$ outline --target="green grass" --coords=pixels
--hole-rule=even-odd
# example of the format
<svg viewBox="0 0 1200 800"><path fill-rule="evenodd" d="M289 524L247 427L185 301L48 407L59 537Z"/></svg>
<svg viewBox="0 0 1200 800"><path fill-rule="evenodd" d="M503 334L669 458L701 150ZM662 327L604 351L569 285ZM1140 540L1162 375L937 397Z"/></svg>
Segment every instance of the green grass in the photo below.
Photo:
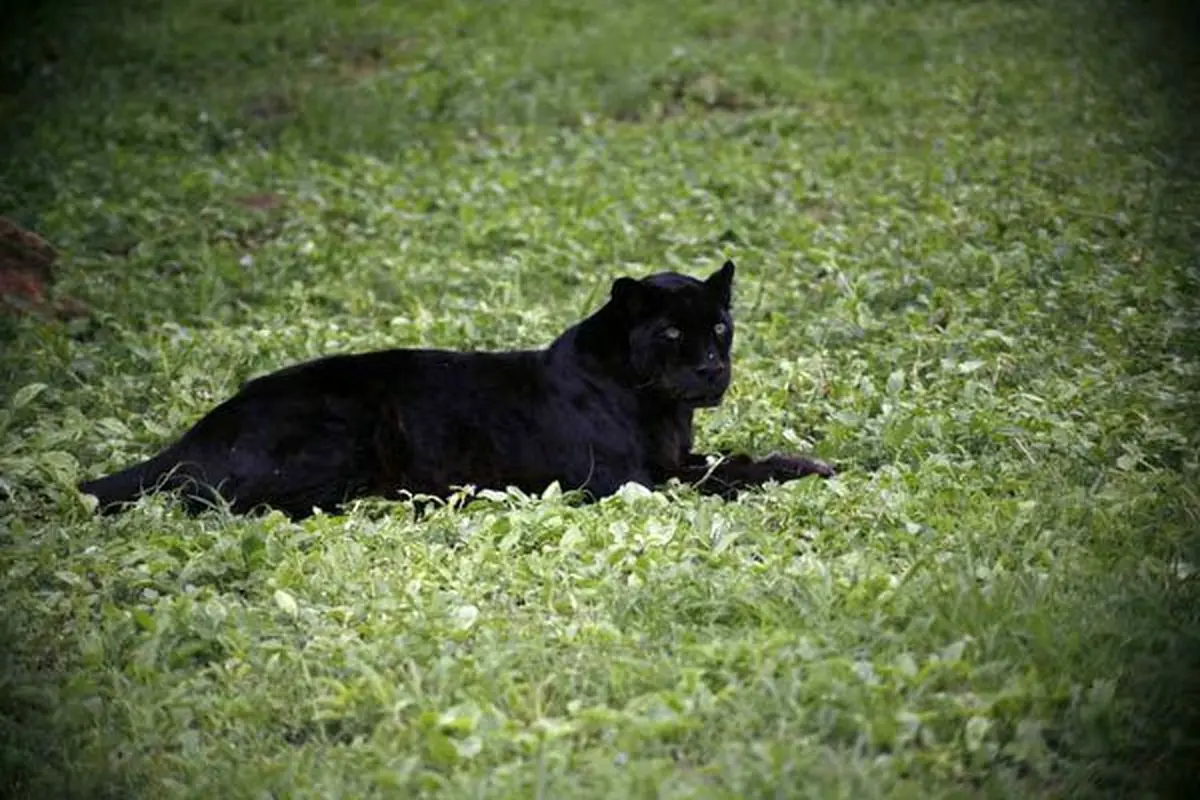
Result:
<svg viewBox="0 0 1200 800"><path fill-rule="evenodd" d="M0 208L62 247L59 290L91 305L87 321L0 318L0 773L6 793L24 797L567 796L850 797L1165 795L1186 784L1197 747L1199 417L1194 90L1178 26L1139 3L877 2L376 2L118 2L46 6L9 30L0 82ZM701 447L813 451L846 466L835 482L791 482L725 504L676 487L580 507L553 493L449 505L416 522L408 505L365 502L343 517L188 518L162 498L118 518L92 519L73 483L149 454L251 376L320 354L402 345L491 348L540 345L601 302L613 277L671 268L702 276L728 255L737 260L735 382L725 405L698 418Z"/></svg>

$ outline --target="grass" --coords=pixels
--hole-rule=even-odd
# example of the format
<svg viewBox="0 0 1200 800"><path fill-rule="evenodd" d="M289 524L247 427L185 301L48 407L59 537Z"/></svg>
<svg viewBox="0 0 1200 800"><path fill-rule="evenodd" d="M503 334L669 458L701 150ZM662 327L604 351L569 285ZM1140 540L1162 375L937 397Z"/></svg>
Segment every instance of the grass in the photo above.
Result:
<svg viewBox="0 0 1200 800"><path fill-rule="evenodd" d="M85 320L0 319L0 598L0 769L6 794L29 797L504 796L891 797L1169 795L1187 786L1197 752L1197 373L1194 91L1182 27L1152 4L968 2L638 2L378 3L113 0L40 6L10 29L2 63L0 209L63 248L58 289L91 306ZM728 504L676 487L578 507L555 492L449 504L417 522L406 504L364 503L340 517L188 518L159 498L120 518L93 519L73 483L147 455L251 376L320 354L402 345L490 348L540 345L599 303L613 277L670 268L704 275L727 256L737 259L735 382L725 405L699 418L702 447L814 451L847 467L837 481L782 484Z"/></svg>

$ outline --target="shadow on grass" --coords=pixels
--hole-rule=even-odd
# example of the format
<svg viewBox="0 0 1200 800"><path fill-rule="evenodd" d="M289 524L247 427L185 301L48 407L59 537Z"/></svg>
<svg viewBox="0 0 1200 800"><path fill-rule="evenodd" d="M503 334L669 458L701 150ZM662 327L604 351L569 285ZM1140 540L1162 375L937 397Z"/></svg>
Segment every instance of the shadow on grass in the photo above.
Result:
<svg viewBox="0 0 1200 800"><path fill-rule="evenodd" d="M1173 264L1170 270L1187 304L1188 325L1164 332L1162 351L1143 354L1150 360L1178 358L1192 365L1200 364L1200 346L1195 323L1200 311L1200 132L1200 7L1188 0L1155 0L1123 3L1120 14L1094 18L1112 37L1128 38L1157 84L1149 88L1170 107L1170 122L1161 141L1143 155L1163 174L1164 191L1147 215L1153 218L1152 245L1160 261ZM1111 754L1114 775L1118 761L1140 778L1140 786L1110 785L1102 766L1093 787L1141 796L1193 797L1200 752L1200 574L1181 574L1163 607L1124 609L1138 627L1129 644L1135 655L1125 669L1129 680L1123 691L1136 710L1134 729L1127 732L1128 752ZM1168 536L1176 535L1180 544L1176 558L1193 570L1200 561L1200 537L1195 496L1186 491L1187 475L1183 475L1173 496L1163 496L1157 523L1131 532L1146 539L1146 551L1159 550ZM1195 380L1183 388L1194 401L1178 411L1178 424L1194 447L1200 440L1200 408L1195 403L1200 387ZM1103 60L1103 52L1090 55Z"/></svg>
<svg viewBox="0 0 1200 800"><path fill-rule="evenodd" d="M68 778L74 732L56 717L63 666L57 663L50 631L40 632L41 645L34 643L19 623L21 615L14 609L0 607L0 797L117 797L121 792L95 783L88 786L72 785ZM79 56L78 48L87 48L87 28L72 25L79 12L88 6L95 12L137 6L137 0L102 0L90 4L82 0L13 0L5 4L0 33L0 153L9 158L30 136L32 123L51 94L44 91L60 65ZM0 536L0 549L10 546L7 535ZM24 187L8 186L7 190L23 194ZM0 214L12 214L15 209L0 207ZM21 197L22 202L36 201L36 197ZM18 222L31 222L18 213Z"/></svg>
<svg viewBox="0 0 1200 800"><path fill-rule="evenodd" d="M88 17L107 14L117 15L141 4L145 0L99 0L90 4L83 0L11 0L4 4L0 29L0 156L0 214L11 217L24 227L37 228L36 208L49 200L53 177L51 163L32 144L35 126L64 97L69 98L76 87L63 74L87 62L100 43L92 38Z"/></svg>
<svg viewBox="0 0 1200 800"><path fill-rule="evenodd" d="M129 782L118 773L102 769L81 772L70 768L80 746L81 729L60 719L61 695L71 666L59 663L53 643L42 642L40 646L31 641L27 631L15 624L9 609L0 609L0 700L0 798L113 798L130 796Z"/></svg>

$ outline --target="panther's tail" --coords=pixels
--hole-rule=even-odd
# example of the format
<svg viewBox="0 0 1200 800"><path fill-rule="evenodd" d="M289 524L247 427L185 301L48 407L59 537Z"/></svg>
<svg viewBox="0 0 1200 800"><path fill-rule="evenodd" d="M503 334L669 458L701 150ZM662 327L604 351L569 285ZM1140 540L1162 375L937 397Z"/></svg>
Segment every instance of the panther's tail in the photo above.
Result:
<svg viewBox="0 0 1200 800"><path fill-rule="evenodd" d="M172 447L149 459L107 476L80 483L78 487L81 492L95 496L98 500L98 508L102 513L118 511L123 504L132 503L144 495L177 488L195 478L180 462L179 453Z"/></svg>

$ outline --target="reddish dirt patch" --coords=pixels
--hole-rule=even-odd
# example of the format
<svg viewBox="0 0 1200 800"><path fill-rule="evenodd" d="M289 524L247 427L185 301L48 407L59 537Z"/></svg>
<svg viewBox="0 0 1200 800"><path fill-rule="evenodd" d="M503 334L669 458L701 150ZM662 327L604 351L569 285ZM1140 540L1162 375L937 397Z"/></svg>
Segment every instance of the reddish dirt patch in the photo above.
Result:
<svg viewBox="0 0 1200 800"><path fill-rule="evenodd" d="M320 51L336 69L342 77L350 79L363 79L388 69L404 58L414 47L416 43L413 39L386 35L366 35L332 39L322 44Z"/></svg>
<svg viewBox="0 0 1200 800"><path fill-rule="evenodd" d="M236 202L240 205L251 210L266 211L276 209L282 206L285 198L281 194L269 193L259 193L243 196L236 199Z"/></svg>
<svg viewBox="0 0 1200 800"><path fill-rule="evenodd" d="M281 90L275 90L262 93L254 97L244 104L243 111L247 117L262 122L270 122L288 118L294 115L298 109L298 104L291 91Z"/></svg>
<svg viewBox="0 0 1200 800"><path fill-rule="evenodd" d="M688 73L658 77L650 82L648 97L639 105L617 110L612 116L617 120L623 122L661 121L693 111L706 114L731 113L742 113L762 107L767 99L761 92L749 91L733 85L721 75L711 72L698 73Z"/></svg>
<svg viewBox="0 0 1200 800"><path fill-rule="evenodd" d="M35 233L26 230L11 220L0 216L0 310L9 313L30 313L44 316L63 317L81 316L87 313L86 307L78 301L68 297L50 298L50 287L54 279L52 268L58 253L47 241Z"/></svg>

